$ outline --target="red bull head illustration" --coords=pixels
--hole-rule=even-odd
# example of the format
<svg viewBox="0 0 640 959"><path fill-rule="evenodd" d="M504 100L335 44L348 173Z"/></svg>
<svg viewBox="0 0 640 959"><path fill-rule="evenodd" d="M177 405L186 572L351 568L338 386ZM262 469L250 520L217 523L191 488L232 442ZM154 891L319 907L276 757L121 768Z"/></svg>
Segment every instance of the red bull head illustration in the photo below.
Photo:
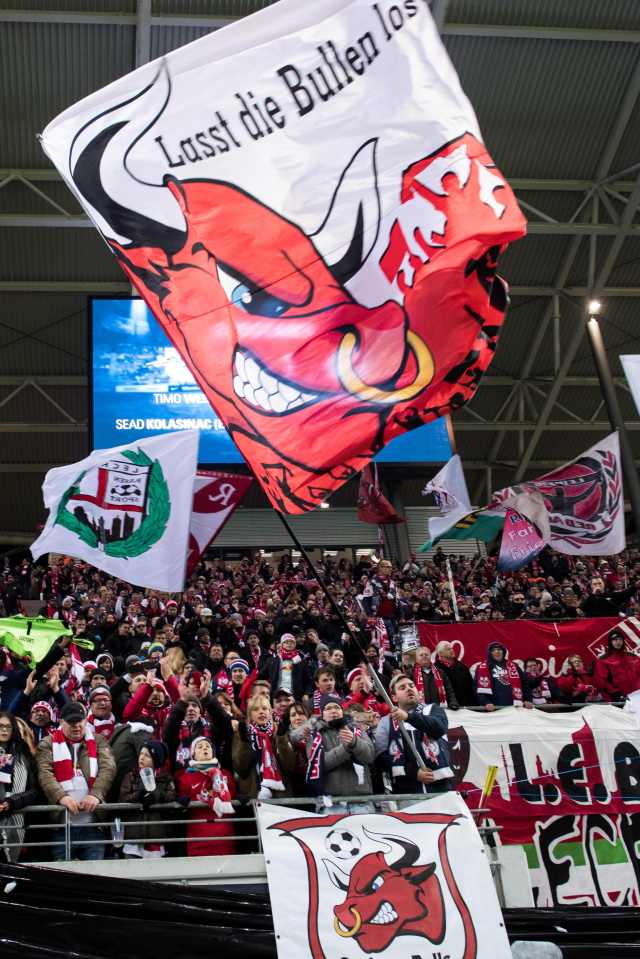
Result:
<svg viewBox="0 0 640 959"><path fill-rule="evenodd" d="M112 250L170 338L277 508L295 514L315 507L366 463L394 436L461 406L472 397L492 357L507 303L506 285L496 274L498 256L508 241L524 233L524 222L514 198L480 141L466 133L399 172L395 209L382 215L377 164L378 141L370 138L345 157L342 172L327 195L325 220L311 234L251 193L227 180L166 178L153 188L162 204L172 203L183 224L182 230L135 212L102 181L101 166L106 151L122 150L122 176L132 184L127 196L136 196L134 178L128 173L128 154L136 139L118 113L131 107L129 101L99 116L94 137L89 122L71 147L70 170L78 190L100 216ZM153 83L167 86L161 113L172 90L165 65ZM335 249L336 223L341 224L342 245Z"/></svg>
<svg viewBox="0 0 640 959"><path fill-rule="evenodd" d="M460 817L444 814L391 813L388 818L405 824L414 822L439 826L436 860L421 862L420 847L409 838L389 833L376 832L362 825L363 840L384 849L359 856L348 873L332 859L322 858L322 865L333 886L340 891L343 900L331 907L321 901L319 890L318 864L310 845L305 840L303 831L325 825L331 827L326 844L330 852L343 860L359 855L359 839L344 827L345 816L333 815L286 821L273 827L294 837L304 852L309 876L309 911L307 925L312 959L326 959L328 940L319 930L330 918L322 914L331 908L332 933L335 937L335 955L341 955L339 941L345 952L347 940L353 941L366 956L383 953L400 938L414 936L436 946L444 942L448 930L446 892L449 900L450 921L459 924L463 944L459 959L474 959L477 955L477 936L471 915L457 885L448 857L446 832Z"/></svg>
<svg viewBox="0 0 640 959"><path fill-rule="evenodd" d="M349 876L335 864L327 860L322 860L334 885L346 894L344 902L334 908L334 927L337 934L344 938L354 937L364 952L382 952L398 935L415 935L423 937L436 945L443 941L445 930L444 901L434 862L416 866L421 852L416 844L393 836L380 836L385 843L400 850L400 856L389 863L382 852L371 853L359 860ZM377 838L365 829L365 834Z"/></svg>

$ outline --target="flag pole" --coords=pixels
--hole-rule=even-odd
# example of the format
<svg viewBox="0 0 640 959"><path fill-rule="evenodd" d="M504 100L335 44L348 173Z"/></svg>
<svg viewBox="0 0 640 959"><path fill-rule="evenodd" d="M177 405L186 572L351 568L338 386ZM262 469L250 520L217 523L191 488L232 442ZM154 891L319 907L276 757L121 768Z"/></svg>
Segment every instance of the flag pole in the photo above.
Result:
<svg viewBox="0 0 640 959"><path fill-rule="evenodd" d="M331 607L342 623L346 632L351 638L359 650L367 666L372 682L387 705L393 710L394 705L378 675L366 658L366 654L357 637L349 625L342 611L331 594L323 579L314 568L307 552L296 535L282 512L275 510L295 546L305 560L314 575ZM426 764L417 749L402 720L398 725L406 745L414 757L419 769L427 769Z"/></svg>
<svg viewBox="0 0 640 959"><path fill-rule="evenodd" d="M460 622L457 600L450 562L449 557L446 555L446 566L452 601L453 609L456 622Z"/></svg>

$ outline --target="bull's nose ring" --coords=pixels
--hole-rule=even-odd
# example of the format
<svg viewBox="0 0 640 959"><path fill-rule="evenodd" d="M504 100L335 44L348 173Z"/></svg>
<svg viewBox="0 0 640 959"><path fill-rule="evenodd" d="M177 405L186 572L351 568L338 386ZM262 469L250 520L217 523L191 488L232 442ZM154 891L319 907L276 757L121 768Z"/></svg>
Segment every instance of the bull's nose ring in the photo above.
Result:
<svg viewBox="0 0 640 959"><path fill-rule="evenodd" d="M358 911L354 907L349 907L349 910L354 917L355 922L351 929L344 930L337 916L334 917L334 928L336 933L343 938L349 938L355 936L359 932L362 925L362 919Z"/></svg>
<svg viewBox="0 0 640 959"><path fill-rule="evenodd" d="M408 330L407 341L416 361L417 373L413 383L399 389L387 391L368 384L359 378L353 367L352 356L357 344L356 335L350 331L345 333L339 345L337 354L338 376L345 390L362 401L386 404L394 404L411 400L424 390L433 379L435 369L432 354L423 340L415 332Z"/></svg>

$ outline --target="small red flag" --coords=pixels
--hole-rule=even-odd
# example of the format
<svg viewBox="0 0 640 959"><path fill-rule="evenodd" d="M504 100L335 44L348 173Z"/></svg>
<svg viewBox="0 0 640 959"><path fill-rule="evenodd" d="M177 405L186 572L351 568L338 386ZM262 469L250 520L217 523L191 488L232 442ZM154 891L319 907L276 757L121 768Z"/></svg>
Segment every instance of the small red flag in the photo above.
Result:
<svg viewBox="0 0 640 959"><path fill-rule="evenodd" d="M187 578L191 575L202 555L238 506L252 482L249 476L198 470L195 481L192 512L191 516L186 574Z"/></svg>
<svg viewBox="0 0 640 959"><path fill-rule="evenodd" d="M358 517L361 522L379 525L404 523L405 521L396 511L381 491L374 468L369 464L361 473L358 497Z"/></svg>

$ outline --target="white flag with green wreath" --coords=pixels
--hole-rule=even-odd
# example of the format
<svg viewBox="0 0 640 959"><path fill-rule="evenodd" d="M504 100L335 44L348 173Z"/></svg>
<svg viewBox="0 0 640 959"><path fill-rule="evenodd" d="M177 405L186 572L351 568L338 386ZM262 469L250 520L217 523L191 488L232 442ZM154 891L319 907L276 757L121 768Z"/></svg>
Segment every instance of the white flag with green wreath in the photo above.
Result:
<svg viewBox="0 0 640 959"><path fill-rule="evenodd" d="M184 584L189 526L197 461L199 431L190 430L143 438L116 448L94 451L84 461L49 470L43 485L44 506L49 510L49 517L42 533L30 548L34 559L50 552L73 556L130 583L167 592L181 591Z"/></svg>

